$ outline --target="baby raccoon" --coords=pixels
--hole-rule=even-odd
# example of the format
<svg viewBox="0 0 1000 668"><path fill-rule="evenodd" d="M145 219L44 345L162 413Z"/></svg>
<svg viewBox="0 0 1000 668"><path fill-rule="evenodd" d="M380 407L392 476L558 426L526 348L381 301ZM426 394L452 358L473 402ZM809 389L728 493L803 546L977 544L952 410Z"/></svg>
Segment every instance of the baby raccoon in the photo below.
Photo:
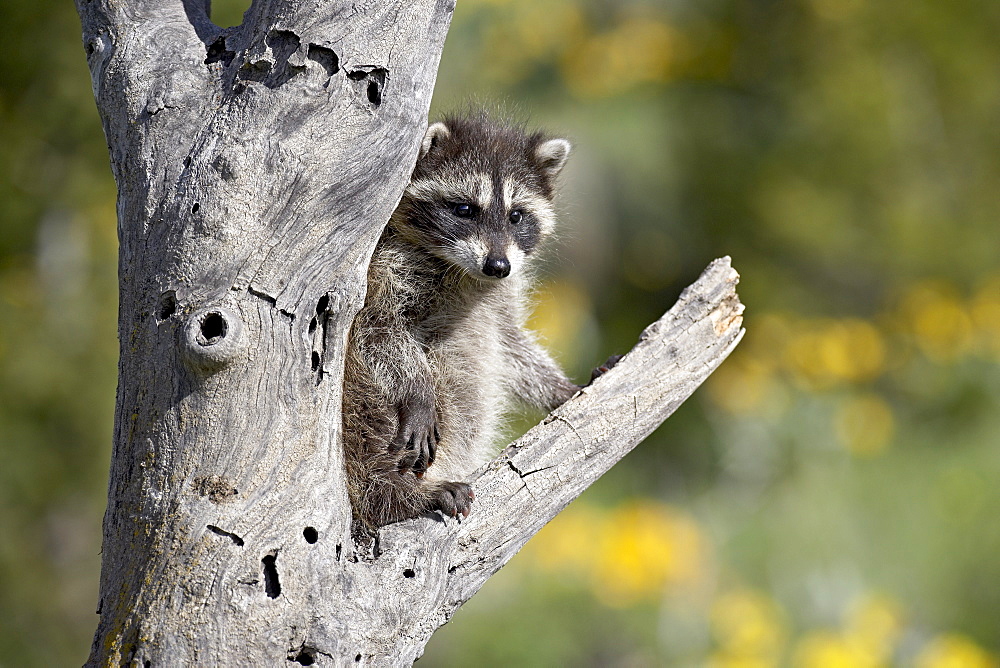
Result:
<svg viewBox="0 0 1000 668"><path fill-rule="evenodd" d="M346 359L343 414L348 485L356 519L369 529L437 510L449 516L468 515L475 494L463 480L491 457L490 447L509 398L550 412L579 390L525 329L526 293L530 284L529 261L540 242L553 231L555 220L552 204L554 181L571 151L568 140L550 139L480 117L449 118L428 127L411 181L378 243L369 267L367 300L353 323Z"/></svg>

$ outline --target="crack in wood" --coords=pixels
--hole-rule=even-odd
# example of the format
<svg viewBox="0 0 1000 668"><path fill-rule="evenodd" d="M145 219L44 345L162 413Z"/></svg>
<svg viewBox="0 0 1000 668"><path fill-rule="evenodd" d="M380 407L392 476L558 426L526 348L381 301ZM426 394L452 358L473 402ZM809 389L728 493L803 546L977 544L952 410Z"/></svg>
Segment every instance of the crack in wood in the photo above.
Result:
<svg viewBox="0 0 1000 668"><path fill-rule="evenodd" d="M588 450L588 441L581 436L574 425L565 417L557 413L553 413L551 417L553 421L559 421L565 423L580 441L582 445L582 450L585 458L589 458L591 454ZM611 369L603 374L602 377L607 375L613 372L613 369Z"/></svg>

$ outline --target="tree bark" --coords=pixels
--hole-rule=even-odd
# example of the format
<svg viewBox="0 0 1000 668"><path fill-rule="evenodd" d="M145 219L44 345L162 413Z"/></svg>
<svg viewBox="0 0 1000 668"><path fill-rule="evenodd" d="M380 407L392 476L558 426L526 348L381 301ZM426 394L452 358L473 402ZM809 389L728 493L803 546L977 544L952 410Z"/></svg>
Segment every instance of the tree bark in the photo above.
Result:
<svg viewBox="0 0 1000 668"><path fill-rule="evenodd" d="M418 659L430 635L547 521L663 420L726 356L742 335L734 273L726 260L716 262L625 360L509 448L473 482L478 495L473 513L464 523L423 518L385 528L374 546L353 544L339 433L343 352L350 323L364 300L366 263L413 167L454 0L399 0L315 3L255 0L240 27L223 31L210 22L206 0L77 0L94 88L118 185L121 358L100 587L100 619L88 665L384 665Z"/></svg>

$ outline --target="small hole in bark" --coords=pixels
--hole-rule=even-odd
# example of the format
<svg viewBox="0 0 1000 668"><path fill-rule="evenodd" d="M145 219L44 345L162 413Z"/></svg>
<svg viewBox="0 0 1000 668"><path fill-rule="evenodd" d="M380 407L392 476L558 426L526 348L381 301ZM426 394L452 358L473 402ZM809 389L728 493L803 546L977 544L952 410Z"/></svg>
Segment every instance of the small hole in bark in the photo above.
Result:
<svg viewBox="0 0 1000 668"><path fill-rule="evenodd" d="M380 105L382 100L381 91L381 86L376 81L372 80L367 84L367 97L372 104L376 106Z"/></svg>
<svg viewBox="0 0 1000 668"><path fill-rule="evenodd" d="M342 545L338 544L336 547L336 559L339 561L341 557L342 551Z"/></svg>
<svg viewBox="0 0 1000 668"><path fill-rule="evenodd" d="M191 157L186 157L183 162L185 168L191 167L190 166L192 162Z"/></svg>
<svg viewBox="0 0 1000 668"><path fill-rule="evenodd" d="M197 213L199 211L200 207L200 203L196 202L197 203L194 203L191 209L192 214L193 213Z"/></svg>
<svg viewBox="0 0 1000 668"><path fill-rule="evenodd" d="M362 657L362 655L361 654L357 654L355 657L355 662L360 662Z"/></svg>
<svg viewBox="0 0 1000 668"><path fill-rule="evenodd" d="M151 668L152 662L151 664L151 660L145 660L143 666L144 664L144 668Z"/></svg>
<svg viewBox="0 0 1000 668"><path fill-rule="evenodd" d="M226 336L227 330L227 323L220 313L210 313L202 320L201 327L201 333L205 341L205 345L211 345L217 342Z"/></svg>
<svg viewBox="0 0 1000 668"><path fill-rule="evenodd" d="M316 543L318 540L318 531L313 527L306 527L303 531L303 536L307 543L312 544Z"/></svg>
<svg viewBox="0 0 1000 668"><path fill-rule="evenodd" d="M412 569L406 568L408 569L404 569L403 574L405 578L411 578L415 577L415 571Z"/></svg>
<svg viewBox="0 0 1000 668"><path fill-rule="evenodd" d="M309 333L311 334L316 331L316 318L313 318L313 319L309 321Z"/></svg>
<svg viewBox="0 0 1000 668"><path fill-rule="evenodd" d="M161 295L157 311L157 319L161 321L165 320L175 313L177 305L175 293L173 290L165 292Z"/></svg>
<svg viewBox="0 0 1000 668"><path fill-rule="evenodd" d="M321 315L326 312L329 304L329 295L325 294L319 299L317 304L316 311L317 315Z"/></svg>
<svg viewBox="0 0 1000 668"><path fill-rule="evenodd" d="M206 54L205 64L210 64L222 61L227 67L235 56L235 52L227 49L224 37L220 37L207 47Z"/></svg>
<svg viewBox="0 0 1000 668"><path fill-rule="evenodd" d="M95 49L93 43L89 41L86 45L86 52L88 56L93 54Z"/></svg>
<svg viewBox="0 0 1000 668"><path fill-rule="evenodd" d="M320 356L317 351L313 351L311 355L311 368L313 372L318 371L320 364Z"/></svg>
<svg viewBox="0 0 1000 668"><path fill-rule="evenodd" d="M327 76L331 76L339 70L339 59L337 55L333 50L314 44L309 44L307 53L308 57L322 66L326 72Z"/></svg>
<svg viewBox="0 0 1000 668"><path fill-rule="evenodd" d="M281 592L281 588L276 565L276 553L267 555L262 559L265 590L268 597L274 599L278 597Z"/></svg>
<svg viewBox="0 0 1000 668"><path fill-rule="evenodd" d="M308 666L315 664L315 655L308 650L302 649L295 657L293 661L301 665Z"/></svg>

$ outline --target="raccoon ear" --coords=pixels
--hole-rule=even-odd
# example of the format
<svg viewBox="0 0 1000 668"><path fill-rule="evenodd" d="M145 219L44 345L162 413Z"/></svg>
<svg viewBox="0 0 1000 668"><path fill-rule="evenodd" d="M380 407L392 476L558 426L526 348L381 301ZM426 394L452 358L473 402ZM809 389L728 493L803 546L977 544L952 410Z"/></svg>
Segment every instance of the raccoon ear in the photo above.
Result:
<svg viewBox="0 0 1000 668"><path fill-rule="evenodd" d="M439 145L441 141L447 139L451 133L447 126L441 122L437 122L429 126L422 141L419 157L422 158L433 148Z"/></svg>
<svg viewBox="0 0 1000 668"><path fill-rule="evenodd" d="M554 178L562 169L569 155L571 148L570 142L565 139L552 139L543 142L536 147L535 152L535 157L538 165L548 178Z"/></svg>

